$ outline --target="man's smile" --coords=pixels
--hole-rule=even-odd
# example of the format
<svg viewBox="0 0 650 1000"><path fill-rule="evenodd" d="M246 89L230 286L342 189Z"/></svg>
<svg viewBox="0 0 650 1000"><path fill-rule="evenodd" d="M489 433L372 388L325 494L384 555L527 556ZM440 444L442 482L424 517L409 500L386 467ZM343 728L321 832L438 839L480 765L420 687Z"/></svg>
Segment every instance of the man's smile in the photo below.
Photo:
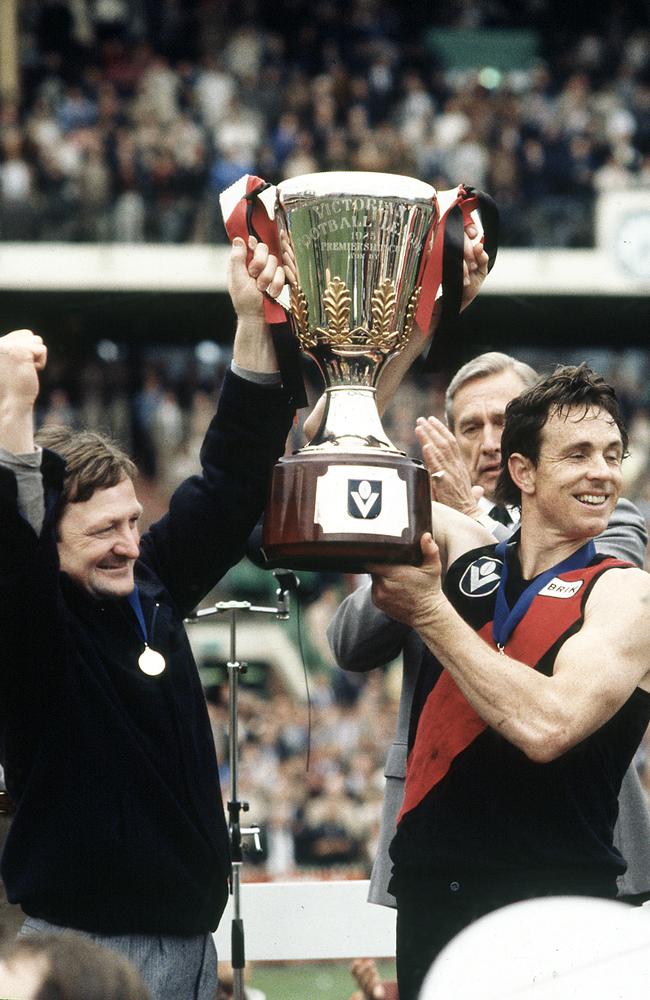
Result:
<svg viewBox="0 0 650 1000"><path fill-rule="evenodd" d="M607 503L610 495L587 494L581 494L575 495L575 498L582 503L589 506L601 506Z"/></svg>

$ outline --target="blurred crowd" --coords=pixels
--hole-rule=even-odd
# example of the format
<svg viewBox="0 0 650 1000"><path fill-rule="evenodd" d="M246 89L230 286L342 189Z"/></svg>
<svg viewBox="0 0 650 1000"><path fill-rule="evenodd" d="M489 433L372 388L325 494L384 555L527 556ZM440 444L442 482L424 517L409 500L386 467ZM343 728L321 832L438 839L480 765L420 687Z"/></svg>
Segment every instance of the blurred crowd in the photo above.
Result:
<svg viewBox="0 0 650 1000"><path fill-rule="evenodd" d="M363 684L354 684L341 672L332 676L325 670L310 677L311 711L284 693L266 695L246 690L239 696L240 794L251 808L244 818L261 826L261 852L254 852L252 840L247 840L246 862L252 866L246 879L266 878L281 879L323 870L334 877L368 877L377 846L383 790L383 769L387 734L392 729L395 709L390 683L379 670ZM228 694L222 687L210 697L209 705L221 766L225 805L229 795Z"/></svg>
<svg viewBox="0 0 650 1000"><path fill-rule="evenodd" d="M217 205L219 192L246 171L272 181L313 171L345 169L412 173L442 189L464 182L489 191L500 203L503 246L585 246L592 240L592 207L597 192L650 185L650 18L645 3L623 0L614 4L560 3L555 0L453 0L443 5L408 5L386 0L144 0L23 0L20 5L20 94L4 101L0 110L0 240L217 242L225 239ZM519 43L528 54L508 69L482 62L481 37L503 28L532 33ZM451 58L439 40L450 28L458 33L460 55ZM477 51L475 62L463 48L462 38Z"/></svg>

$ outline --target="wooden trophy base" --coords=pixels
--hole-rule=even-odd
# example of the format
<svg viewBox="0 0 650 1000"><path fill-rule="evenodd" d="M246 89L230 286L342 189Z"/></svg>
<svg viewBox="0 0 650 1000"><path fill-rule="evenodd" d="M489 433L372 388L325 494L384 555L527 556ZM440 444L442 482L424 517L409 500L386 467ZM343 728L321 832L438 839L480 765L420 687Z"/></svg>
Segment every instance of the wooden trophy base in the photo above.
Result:
<svg viewBox="0 0 650 1000"><path fill-rule="evenodd" d="M291 569L322 570L356 573L364 572L368 563L421 564L420 538L423 533L431 530L431 502L428 472L421 464L408 457L392 453L348 453L338 456L331 453L302 451L279 461L274 469L265 520L262 546L269 568L284 567Z"/></svg>

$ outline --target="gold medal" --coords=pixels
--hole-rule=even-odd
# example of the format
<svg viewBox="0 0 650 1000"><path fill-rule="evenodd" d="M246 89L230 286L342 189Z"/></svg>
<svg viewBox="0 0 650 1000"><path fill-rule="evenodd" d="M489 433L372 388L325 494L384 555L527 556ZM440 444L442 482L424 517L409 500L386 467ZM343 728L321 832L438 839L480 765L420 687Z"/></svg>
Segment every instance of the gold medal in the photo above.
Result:
<svg viewBox="0 0 650 1000"><path fill-rule="evenodd" d="M138 658L138 664L142 672L150 676L155 676L159 675L165 670L166 662L162 654L145 644L145 648Z"/></svg>

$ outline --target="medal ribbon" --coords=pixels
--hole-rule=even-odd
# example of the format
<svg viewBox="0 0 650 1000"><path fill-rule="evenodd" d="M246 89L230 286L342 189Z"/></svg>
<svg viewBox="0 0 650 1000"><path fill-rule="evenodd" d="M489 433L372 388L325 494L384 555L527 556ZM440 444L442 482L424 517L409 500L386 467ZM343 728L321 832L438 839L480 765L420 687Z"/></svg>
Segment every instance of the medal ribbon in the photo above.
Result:
<svg viewBox="0 0 650 1000"><path fill-rule="evenodd" d="M165 670L166 664L164 656L156 650L151 648L148 642L148 633L142 608L139 590L137 585L127 599L135 615L143 637L144 649L138 659L138 665L143 672L150 676L157 676ZM152 625L152 633L154 633L158 604L155 605Z"/></svg>
<svg viewBox="0 0 650 1000"><path fill-rule="evenodd" d="M508 539L495 546L495 557L503 563L497 594L493 622L493 637L497 646L502 649L537 595L549 581L563 573L587 567L596 556L596 549L592 539L566 559L538 575L525 589L511 610L506 598L506 588L508 576L508 566L506 554L507 546L513 539Z"/></svg>
<svg viewBox="0 0 650 1000"><path fill-rule="evenodd" d="M146 646L148 645L148 633L144 616L138 587L136 585L133 591L129 595L127 599L136 617Z"/></svg>

